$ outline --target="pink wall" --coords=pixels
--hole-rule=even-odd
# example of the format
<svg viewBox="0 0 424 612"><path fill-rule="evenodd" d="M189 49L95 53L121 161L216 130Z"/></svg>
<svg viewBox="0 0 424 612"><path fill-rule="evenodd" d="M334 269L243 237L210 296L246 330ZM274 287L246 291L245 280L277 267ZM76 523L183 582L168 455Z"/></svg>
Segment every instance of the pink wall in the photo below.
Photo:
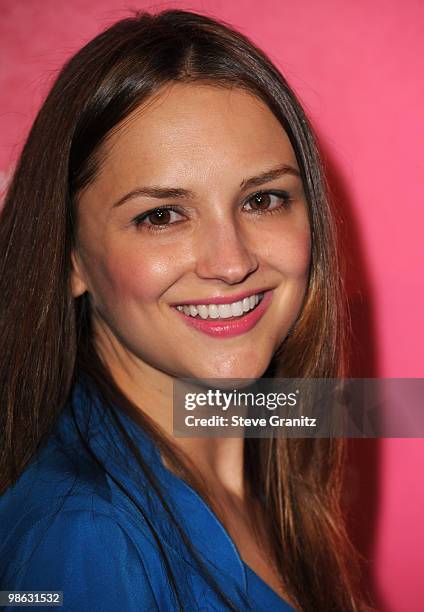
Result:
<svg viewBox="0 0 424 612"><path fill-rule="evenodd" d="M357 348L354 357L355 375L391 377L424 377L424 330L422 319L424 286L422 225L424 218L422 191L424 168L421 146L424 142L423 102L424 4L421 0L384 0L345 2L332 0L285 2L278 0L211 0L152 4L135 0L129 5L136 8L192 8L228 21L250 37L269 53L298 93L320 134L334 194L345 217L345 241L350 254L349 283ZM420 462L424 460L424 443L420 440L360 440L351 445L351 471L346 488L352 507L352 526L361 549L372 558L373 586L379 597L379 609L391 612L418 612L424 609L424 582L421 575L424 558L424 527L421 520L424 496ZM0 169L3 179L12 165L42 97L61 62L109 23L127 14L126 4L116 0L0 0L0 135Z"/></svg>

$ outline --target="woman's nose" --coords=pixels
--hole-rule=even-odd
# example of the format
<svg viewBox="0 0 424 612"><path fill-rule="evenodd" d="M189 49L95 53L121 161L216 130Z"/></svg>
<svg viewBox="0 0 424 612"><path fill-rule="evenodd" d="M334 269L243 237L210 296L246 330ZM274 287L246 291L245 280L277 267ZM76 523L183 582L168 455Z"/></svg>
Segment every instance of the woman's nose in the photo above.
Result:
<svg viewBox="0 0 424 612"><path fill-rule="evenodd" d="M209 223L202 235L198 237L196 257L196 271L199 278L219 279L231 284L242 282L248 276L258 268L258 261L253 248L247 238L235 223L219 221L215 224Z"/></svg>

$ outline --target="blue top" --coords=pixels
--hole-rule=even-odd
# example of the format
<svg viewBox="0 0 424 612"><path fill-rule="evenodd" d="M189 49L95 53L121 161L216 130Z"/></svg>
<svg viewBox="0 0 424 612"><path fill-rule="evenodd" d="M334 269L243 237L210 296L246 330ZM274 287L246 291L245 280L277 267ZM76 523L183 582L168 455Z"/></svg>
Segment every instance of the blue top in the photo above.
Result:
<svg viewBox="0 0 424 612"><path fill-rule="evenodd" d="M176 517L213 578L237 610L269 610L285 612L294 610L244 563L227 531L206 503L187 483L167 469L153 440L135 421L121 410L116 411L122 423L157 480L162 493L172 512L168 514L118 430L111 411L102 404L98 396L88 393L86 386L80 383L75 386L69 402L48 440L15 484L0 499L0 590L63 591L63 610L71 612L110 612L171 611L180 609L167 573L162 548L176 582L184 610L221 611L231 609L216 593L204 577L172 519ZM158 537L154 537L150 525L156 530ZM122 484L133 501L121 489ZM96 462L96 458L105 466L106 470Z"/></svg>

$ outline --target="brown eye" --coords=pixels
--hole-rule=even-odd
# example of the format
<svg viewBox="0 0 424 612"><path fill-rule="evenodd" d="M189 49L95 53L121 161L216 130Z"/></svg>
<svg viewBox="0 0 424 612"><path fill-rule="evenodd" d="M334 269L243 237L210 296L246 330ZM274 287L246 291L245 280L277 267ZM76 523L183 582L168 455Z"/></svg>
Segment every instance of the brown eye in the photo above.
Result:
<svg viewBox="0 0 424 612"><path fill-rule="evenodd" d="M267 209L269 206L271 202L271 198L270 194L266 193L259 193L254 195L250 202L254 210L260 210Z"/></svg>
<svg viewBox="0 0 424 612"><path fill-rule="evenodd" d="M133 220L133 224L137 227L145 227L148 229L164 229L178 223L182 215L178 211L171 207L167 206L150 210L138 216Z"/></svg>
<svg viewBox="0 0 424 612"><path fill-rule="evenodd" d="M164 225L170 222L171 215L169 209L157 209L149 213L148 217L147 217L152 224L157 225Z"/></svg>
<svg viewBox="0 0 424 612"><path fill-rule="evenodd" d="M272 212L281 209L289 209L291 202L290 193L283 191L279 191L277 192L259 192L250 197L246 202L250 207L250 211L259 212Z"/></svg>

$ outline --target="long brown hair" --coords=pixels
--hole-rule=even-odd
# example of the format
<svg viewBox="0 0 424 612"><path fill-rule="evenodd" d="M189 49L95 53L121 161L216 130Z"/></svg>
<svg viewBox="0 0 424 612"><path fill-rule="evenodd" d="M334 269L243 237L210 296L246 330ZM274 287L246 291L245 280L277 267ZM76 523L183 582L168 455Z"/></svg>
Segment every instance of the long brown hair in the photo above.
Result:
<svg viewBox="0 0 424 612"><path fill-rule="evenodd" d="M71 250L74 245L77 224L76 203L79 192L96 176L102 143L113 128L163 85L173 81L213 83L217 86L242 88L264 101L287 132L298 161L308 203L312 240L312 252L309 284L302 311L288 336L282 342L267 371L268 376L327 378L346 374L346 313L338 260L334 212L330 210L319 156L311 127L289 85L263 52L226 24L192 12L168 10L154 16L144 12L118 22L91 41L64 66L35 120L9 188L0 223L0 248L1 344L0 359L1 435L0 492L14 483L50 433L69 396L74 381L83 372L94 380L106 402L128 408L129 400L119 391L94 349L87 294L73 300L70 286ZM268 519L279 573L292 602L304 612L365 610L357 590L355 553L345 532L340 504L341 474L344 444L341 439L247 439L245 445L245 478L254 492L264 487L264 512ZM171 443L141 414L142 422L161 447L169 463L207 498L207 493ZM223 593L223 601L234 609Z"/></svg>

